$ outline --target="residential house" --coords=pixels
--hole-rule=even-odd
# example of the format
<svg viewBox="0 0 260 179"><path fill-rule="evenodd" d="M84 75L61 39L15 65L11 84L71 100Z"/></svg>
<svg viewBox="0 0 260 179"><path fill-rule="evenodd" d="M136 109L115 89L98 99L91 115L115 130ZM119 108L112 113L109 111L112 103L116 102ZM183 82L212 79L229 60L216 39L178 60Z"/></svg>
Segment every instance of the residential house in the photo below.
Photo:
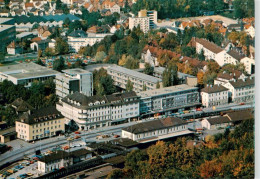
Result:
<svg viewBox="0 0 260 179"><path fill-rule="evenodd" d="M252 74L256 73L255 72L255 59L253 58L246 57L242 58L240 62L243 64L244 64L246 72L251 75Z"/></svg>
<svg viewBox="0 0 260 179"><path fill-rule="evenodd" d="M215 130L219 128L226 128L226 127L231 125L231 121L230 120L227 116L213 116L215 117L211 117L203 118L203 120L201 122L202 127L210 130Z"/></svg>
<svg viewBox="0 0 260 179"><path fill-rule="evenodd" d="M226 71L221 72L217 74L217 78L214 80L214 84L216 85L218 84L222 85L229 82L231 80L245 79L246 77L241 71L237 70L233 70L233 71L229 73Z"/></svg>
<svg viewBox="0 0 260 179"><path fill-rule="evenodd" d="M34 109L33 107L21 98L17 98L14 102L11 103L11 105L15 110L18 115L22 114L26 112L28 112Z"/></svg>
<svg viewBox="0 0 260 179"><path fill-rule="evenodd" d="M21 47L16 43L14 41L10 43L7 47L7 53L13 55L19 54L22 53L23 49L22 51L22 47Z"/></svg>

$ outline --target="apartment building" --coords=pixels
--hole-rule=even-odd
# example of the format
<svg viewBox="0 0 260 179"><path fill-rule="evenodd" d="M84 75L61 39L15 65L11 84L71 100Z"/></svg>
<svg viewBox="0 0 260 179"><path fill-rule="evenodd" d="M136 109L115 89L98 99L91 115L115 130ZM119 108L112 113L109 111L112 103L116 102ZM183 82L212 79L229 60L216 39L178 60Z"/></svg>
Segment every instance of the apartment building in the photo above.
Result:
<svg viewBox="0 0 260 179"><path fill-rule="evenodd" d="M225 87L229 89L229 97L231 97L232 101L237 103L246 102L254 102L255 90L255 82L254 77L250 77L242 79L241 79L229 81L229 82L223 85Z"/></svg>
<svg viewBox="0 0 260 179"><path fill-rule="evenodd" d="M149 31L150 27L150 18L148 17L130 17L129 20L129 29L131 30L135 27L141 26L140 27L140 29L145 33L147 33Z"/></svg>
<svg viewBox="0 0 260 179"><path fill-rule="evenodd" d="M108 126L122 122L129 121L133 119L137 119L139 116L139 98L134 91L130 92L101 96L93 96L89 97L81 93L77 92L73 93L62 99L56 104L57 108L66 118L68 124L72 120L76 122L80 130L86 130L95 128Z"/></svg>
<svg viewBox="0 0 260 179"><path fill-rule="evenodd" d="M202 89L201 90L201 95L202 105L208 108L209 107L217 106L222 105L228 104L228 89L221 85L211 85L206 87Z"/></svg>
<svg viewBox="0 0 260 179"><path fill-rule="evenodd" d="M128 138L134 141L136 141L140 143L145 143L164 139L177 136L184 135L192 133L192 132L188 130L188 123L183 120L179 118L171 117L167 118L145 122L130 126L126 128L122 129L122 137L124 138Z"/></svg>
<svg viewBox="0 0 260 179"><path fill-rule="evenodd" d="M237 70L234 70L229 73L225 71L222 72L217 74L217 78L214 80L214 84L216 85L221 84L219 85L224 85L224 84L229 82L229 81L241 79L245 79L246 78L245 73L244 75L241 71Z"/></svg>
<svg viewBox="0 0 260 179"><path fill-rule="evenodd" d="M150 29L152 29L156 27L157 19L157 11L151 10L140 10L138 13L138 17L149 17L149 25Z"/></svg>
<svg viewBox="0 0 260 179"><path fill-rule="evenodd" d="M159 81L159 83L162 88L162 79L158 78L148 75L138 72L137 71L128 69L120 66L115 65L107 68L107 73L111 76L114 81L114 85L115 85L124 89L126 89L126 87L128 79L133 83L133 91L138 92L143 91L145 85L147 91L148 90L156 89L156 85Z"/></svg>
<svg viewBox="0 0 260 179"><path fill-rule="evenodd" d="M98 42L99 42L104 39L105 36L110 35L114 35L110 33L94 34L88 35L82 30L75 30L68 35L68 39L69 51L73 53L78 52L80 49L80 47L91 46Z"/></svg>
<svg viewBox="0 0 260 179"><path fill-rule="evenodd" d="M59 72L42 66L32 62L30 63L24 63L12 65L2 66L0 68L0 82L1 82L6 79L7 80L11 81L15 84L21 84L25 86L26 87L30 87L33 81L44 81L51 78L55 78L56 75L60 73Z"/></svg>
<svg viewBox="0 0 260 179"><path fill-rule="evenodd" d="M7 23L6 21L8 20L1 20L2 18L1 19L0 17L0 42L1 40L0 48L0 52L5 52L6 47L13 41L15 40L16 36L16 29L14 25L7 25L1 23L4 22L2 23ZM10 19L8 18L3 18L4 19Z"/></svg>
<svg viewBox="0 0 260 179"><path fill-rule="evenodd" d="M256 73L255 72L255 59L246 57L240 60L242 61L239 61L243 64L244 64L246 72L251 75L252 74Z"/></svg>
<svg viewBox="0 0 260 179"><path fill-rule="evenodd" d="M60 133L65 131L65 125L64 123L65 119L59 111L53 106L49 107L43 108L36 110L31 110L22 114L16 122L15 125L16 126L17 138L27 141L31 141L57 135Z"/></svg>
<svg viewBox="0 0 260 179"><path fill-rule="evenodd" d="M199 105L200 105L198 87L192 87L185 84L181 84L183 85L178 85L164 88L145 91L137 93L138 96L140 96L140 114L143 115L151 115L159 113L166 114L171 114L172 112L176 112L180 109L187 109L194 108Z"/></svg>
<svg viewBox="0 0 260 179"><path fill-rule="evenodd" d="M73 69L63 70L61 74L57 75L55 79L56 87L56 95L62 98L77 91L78 92L82 93L88 96L92 96L93 94L93 76L91 72L78 68Z"/></svg>

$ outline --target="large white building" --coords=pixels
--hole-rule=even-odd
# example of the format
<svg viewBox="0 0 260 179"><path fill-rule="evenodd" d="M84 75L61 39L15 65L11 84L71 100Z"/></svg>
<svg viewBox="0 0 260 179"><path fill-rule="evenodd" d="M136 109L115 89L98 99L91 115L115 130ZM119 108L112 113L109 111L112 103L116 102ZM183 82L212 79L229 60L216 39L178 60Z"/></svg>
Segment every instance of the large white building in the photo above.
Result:
<svg viewBox="0 0 260 179"><path fill-rule="evenodd" d="M162 88L162 79L158 78L138 72L137 71L128 69L120 66L115 65L107 68L107 73L111 76L114 81L114 84L124 89L126 89L126 84L127 86L128 78L133 84L133 91L140 92L138 91L143 91L143 90L145 86L147 91L148 90L156 89L156 86L159 81L159 83Z"/></svg>
<svg viewBox="0 0 260 179"><path fill-rule="evenodd" d="M110 35L114 35L110 33L94 34L88 34L87 36L86 32L85 32L81 30L76 30L74 31L68 35L68 39L69 51L72 52L78 52L82 46L83 47L88 46L88 45L91 46L98 42L99 42L104 39L105 36Z"/></svg>
<svg viewBox="0 0 260 179"><path fill-rule="evenodd" d="M151 115L161 113L172 114L170 113L175 112L181 109L186 109L195 108L195 107L200 105L198 87L192 87L185 84L163 88L146 91L143 91L136 94L141 97L140 98L140 114L143 115Z"/></svg>
<svg viewBox="0 0 260 179"><path fill-rule="evenodd" d="M255 82L254 77L249 77L242 79L229 81L229 82L224 84L223 86L229 89L229 97L231 97L232 101L237 103L246 102L254 102L255 90Z"/></svg>
<svg viewBox="0 0 260 179"><path fill-rule="evenodd" d="M7 80L11 81L15 84L21 84L25 86L26 87L30 87L33 81L44 81L50 78L55 78L56 75L60 73L56 71L31 62L32 63L24 63L12 65L4 66L0 67L0 82L1 82L6 79Z"/></svg>
<svg viewBox="0 0 260 179"><path fill-rule="evenodd" d="M138 17L149 17L149 23L150 29L155 28L155 27L157 23L157 11L153 10L140 10L138 13Z"/></svg>
<svg viewBox="0 0 260 179"><path fill-rule="evenodd" d="M249 74L254 74L255 72L255 59L246 57L242 59L241 60L240 62L244 64L246 72Z"/></svg>
<svg viewBox="0 0 260 179"><path fill-rule="evenodd" d="M229 92L227 88L226 88L221 85L215 85L211 86L208 86L202 89L201 90L201 95L202 105L206 107L210 107L217 106L221 105L228 104L228 92Z"/></svg>
<svg viewBox="0 0 260 179"><path fill-rule="evenodd" d="M131 29L131 30L135 27L141 26L140 27L140 29L145 33L147 33L149 31L150 27L150 21L149 17L130 17L129 20L129 29Z"/></svg>
<svg viewBox="0 0 260 179"><path fill-rule="evenodd" d="M101 127L109 126L113 124L117 124L118 122L129 121L132 119L137 119L139 116L139 98L135 92L128 92L120 94L116 94L101 96L95 96L87 97L86 95L76 92L62 99L57 104L57 109L66 117L67 121L74 120L78 126L82 130L86 130Z"/></svg>
<svg viewBox="0 0 260 179"><path fill-rule="evenodd" d="M84 70L83 70L79 68L77 68L73 69L63 70L64 73L57 75L55 79L56 87L56 95L57 95L61 98L62 98L77 91L78 92L82 93L88 96L92 96L93 94L93 76L91 72Z"/></svg>
<svg viewBox="0 0 260 179"><path fill-rule="evenodd" d="M164 139L183 135L189 134L193 133L188 129L188 123L178 118L168 117L168 118L146 122L145 122L130 126L126 128L122 129L122 137L124 138L128 138L134 141L136 141L140 143L145 143Z"/></svg>

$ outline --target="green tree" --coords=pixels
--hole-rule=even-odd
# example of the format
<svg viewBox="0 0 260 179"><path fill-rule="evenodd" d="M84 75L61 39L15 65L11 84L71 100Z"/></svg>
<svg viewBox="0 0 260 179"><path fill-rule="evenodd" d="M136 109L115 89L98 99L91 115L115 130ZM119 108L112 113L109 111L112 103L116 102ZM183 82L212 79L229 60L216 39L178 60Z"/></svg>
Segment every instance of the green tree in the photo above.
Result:
<svg viewBox="0 0 260 179"><path fill-rule="evenodd" d="M156 84L156 89L159 89L160 87L160 82L158 80Z"/></svg>
<svg viewBox="0 0 260 179"><path fill-rule="evenodd" d="M56 70L61 72L65 67L65 62L63 57L58 58L60 59L55 59L53 63L53 70Z"/></svg>
<svg viewBox="0 0 260 179"><path fill-rule="evenodd" d="M177 71L178 73L178 68L176 64L169 64L167 68L166 67L162 75L163 88L164 87L166 87L176 85L178 84L178 76Z"/></svg>
<svg viewBox="0 0 260 179"><path fill-rule="evenodd" d="M201 61L205 61L204 50L202 48L200 52L198 55L198 59Z"/></svg>
<svg viewBox="0 0 260 179"><path fill-rule="evenodd" d="M149 63L145 63L145 66L144 73L148 75L153 75L154 71L154 69Z"/></svg>
<svg viewBox="0 0 260 179"><path fill-rule="evenodd" d="M5 60L5 54L2 52L0 52L0 63L3 63Z"/></svg>
<svg viewBox="0 0 260 179"><path fill-rule="evenodd" d="M133 90L133 83L128 79L126 86L126 91L128 92Z"/></svg>
<svg viewBox="0 0 260 179"><path fill-rule="evenodd" d="M59 55L63 54L67 54L69 51L69 46L67 42L61 38L60 37L56 39L55 46L55 53Z"/></svg>
<svg viewBox="0 0 260 179"><path fill-rule="evenodd" d="M96 53L95 60L97 62L102 62L106 57L106 53L104 51L100 51Z"/></svg>

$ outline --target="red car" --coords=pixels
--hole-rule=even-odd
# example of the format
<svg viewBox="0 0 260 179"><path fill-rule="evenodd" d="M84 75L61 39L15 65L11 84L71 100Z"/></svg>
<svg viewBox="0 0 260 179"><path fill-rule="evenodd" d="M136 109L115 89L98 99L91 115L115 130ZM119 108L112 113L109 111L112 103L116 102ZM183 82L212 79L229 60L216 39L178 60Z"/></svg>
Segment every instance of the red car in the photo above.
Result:
<svg viewBox="0 0 260 179"><path fill-rule="evenodd" d="M201 108L197 108L196 111L202 111L202 109Z"/></svg>
<svg viewBox="0 0 260 179"><path fill-rule="evenodd" d="M78 136L78 135L73 138L76 139L81 138L81 136Z"/></svg>
<svg viewBox="0 0 260 179"><path fill-rule="evenodd" d="M240 105L244 105L246 104L242 102L241 104L240 102Z"/></svg>
<svg viewBox="0 0 260 179"><path fill-rule="evenodd" d="M114 135L114 138L116 138L120 137L120 135Z"/></svg>
<svg viewBox="0 0 260 179"><path fill-rule="evenodd" d="M81 132L77 131L76 130L75 134L81 134Z"/></svg>
<svg viewBox="0 0 260 179"><path fill-rule="evenodd" d="M34 157L33 160L38 161L40 159L38 157Z"/></svg>

